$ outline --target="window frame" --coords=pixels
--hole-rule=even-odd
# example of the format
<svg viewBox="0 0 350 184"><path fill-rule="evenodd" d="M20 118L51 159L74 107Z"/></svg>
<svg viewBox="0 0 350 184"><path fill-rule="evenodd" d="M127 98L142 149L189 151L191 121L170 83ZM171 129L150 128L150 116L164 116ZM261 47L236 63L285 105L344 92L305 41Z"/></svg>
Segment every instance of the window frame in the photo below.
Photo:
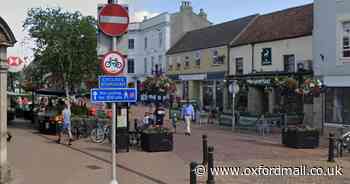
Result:
<svg viewBox="0 0 350 184"><path fill-rule="evenodd" d="M128 40L128 49L132 49L131 50L135 49L135 39L133 38L129 39ZM133 44L130 44L131 43ZM131 48L131 46L132 46L132 47Z"/></svg>
<svg viewBox="0 0 350 184"><path fill-rule="evenodd" d="M196 66L200 66L201 62L201 52L200 51L196 51L194 54L195 62Z"/></svg>
<svg viewBox="0 0 350 184"><path fill-rule="evenodd" d="M346 21L341 22L341 48L340 46L341 50L341 58L346 59L350 59L350 20ZM345 56L345 52L349 52L349 56ZM345 47L345 41L343 40L347 39L347 44ZM346 25L347 23L347 27L346 29ZM344 30L347 29L347 31Z"/></svg>
<svg viewBox="0 0 350 184"><path fill-rule="evenodd" d="M243 75L244 73L244 58L242 57L236 57L235 60L235 75ZM238 65L240 61L241 62L240 66L241 65L240 69L241 67L241 71L239 73L238 71Z"/></svg>
<svg viewBox="0 0 350 184"><path fill-rule="evenodd" d="M283 71L286 72L290 72L292 73L297 71L296 64L295 54L285 54L287 55L283 55L283 68L284 66ZM290 61L289 59L291 58L289 57L293 57L293 64L289 63ZM293 65L293 70L291 70L293 71L289 70L289 67L292 65ZM288 65L288 68L285 67ZM288 64L285 63L288 62Z"/></svg>
<svg viewBox="0 0 350 184"><path fill-rule="evenodd" d="M135 74L135 59L131 58L130 58L128 59L127 60L127 73L130 74ZM132 62L132 72L130 72L130 65Z"/></svg>
<svg viewBox="0 0 350 184"><path fill-rule="evenodd" d="M146 50L148 46L148 38L146 36L144 39L144 49Z"/></svg>

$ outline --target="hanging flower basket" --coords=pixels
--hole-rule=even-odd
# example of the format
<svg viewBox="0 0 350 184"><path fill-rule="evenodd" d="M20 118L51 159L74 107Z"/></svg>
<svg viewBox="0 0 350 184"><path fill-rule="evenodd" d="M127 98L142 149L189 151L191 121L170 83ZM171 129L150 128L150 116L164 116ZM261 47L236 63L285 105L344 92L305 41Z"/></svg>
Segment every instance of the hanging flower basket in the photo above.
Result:
<svg viewBox="0 0 350 184"><path fill-rule="evenodd" d="M153 76L151 77L147 77L145 81L140 85L141 89L140 89L142 93L150 95L165 95L170 93L174 93L176 90L176 86L173 82L173 81L168 78L164 76Z"/></svg>

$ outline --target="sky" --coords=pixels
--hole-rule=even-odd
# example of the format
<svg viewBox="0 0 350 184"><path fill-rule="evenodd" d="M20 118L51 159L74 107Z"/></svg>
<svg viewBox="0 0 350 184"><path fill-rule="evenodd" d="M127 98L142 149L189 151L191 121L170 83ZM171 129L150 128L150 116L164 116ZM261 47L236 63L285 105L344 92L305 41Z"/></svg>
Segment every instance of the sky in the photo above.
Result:
<svg viewBox="0 0 350 184"><path fill-rule="evenodd" d="M15 47L8 49L8 56L28 57L31 61L33 43L30 39L26 31L23 30L22 25L26 17L27 10L34 7L61 7L66 10L71 11L79 11L84 15L97 16L96 8L98 3L99 4L107 2L107 0L1 0L3 1L0 7L0 16L7 22L14 33L17 40ZM220 23L249 15L258 13L262 14L310 3L314 0L190 0L194 11L198 13L200 8L203 8L208 15L208 19L215 24ZM152 17L160 13L167 12L173 13L178 11L182 0L120 0L117 2L128 4L132 21L141 21L144 16Z"/></svg>

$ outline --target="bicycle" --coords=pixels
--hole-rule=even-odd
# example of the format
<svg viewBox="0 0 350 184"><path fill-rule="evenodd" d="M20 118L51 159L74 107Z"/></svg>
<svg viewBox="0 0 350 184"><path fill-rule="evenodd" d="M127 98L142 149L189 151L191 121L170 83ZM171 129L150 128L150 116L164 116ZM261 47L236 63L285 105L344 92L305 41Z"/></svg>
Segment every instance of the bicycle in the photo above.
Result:
<svg viewBox="0 0 350 184"><path fill-rule="evenodd" d="M343 152L343 150L348 150L346 151L350 152L350 131L348 131L344 133L344 128L350 128L350 126L348 125L343 125L340 129L340 136L336 139L335 148L335 152L337 157L341 157Z"/></svg>
<svg viewBox="0 0 350 184"><path fill-rule="evenodd" d="M90 133L89 132L89 127L88 127L86 122L83 120L82 120L72 128L72 133L76 139L77 140L81 138L85 138L89 137Z"/></svg>
<svg viewBox="0 0 350 184"><path fill-rule="evenodd" d="M60 141L61 145L62 143L70 146L72 141L72 140L69 135L68 129L67 128L63 128L62 130L62 134L61 132L62 136Z"/></svg>
<svg viewBox="0 0 350 184"><path fill-rule="evenodd" d="M112 142L111 133L112 135L112 126L107 124L102 126L102 124L97 122L97 126L91 131L90 136L91 141L95 143L103 143L107 138L110 143Z"/></svg>

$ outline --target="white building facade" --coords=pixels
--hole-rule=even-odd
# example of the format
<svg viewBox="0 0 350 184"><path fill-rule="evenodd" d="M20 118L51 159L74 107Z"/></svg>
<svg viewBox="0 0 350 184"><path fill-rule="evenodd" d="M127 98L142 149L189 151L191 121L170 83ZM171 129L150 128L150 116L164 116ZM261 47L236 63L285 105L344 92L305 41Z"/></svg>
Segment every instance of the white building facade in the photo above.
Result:
<svg viewBox="0 0 350 184"><path fill-rule="evenodd" d="M207 19L207 15L202 8L198 14L193 12L193 9L189 1L182 1L179 12L171 13L166 12L151 18L145 17L142 22L138 22L130 23L128 33L119 38L117 44L117 49L124 53L127 58L127 65L124 72L128 74L129 82L135 83L143 80L148 76L158 73L166 73L166 53L174 43L175 44L186 32L212 25ZM98 36L98 44L97 51L100 56L111 50L112 43L110 38L101 33Z"/></svg>
<svg viewBox="0 0 350 184"><path fill-rule="evenodd" d="M322 80L327 88L326 93L322 96L322 100L318 102L322 108L316 113L317 120L326 124L327 125L332 125L345 124L350 122L350 59L350 1L346 0L336 0L332 1L320 0L315 0L315 4L314 9L315 13L314 20L314 36L313 42L314 46L315 76Z"/></svg>

